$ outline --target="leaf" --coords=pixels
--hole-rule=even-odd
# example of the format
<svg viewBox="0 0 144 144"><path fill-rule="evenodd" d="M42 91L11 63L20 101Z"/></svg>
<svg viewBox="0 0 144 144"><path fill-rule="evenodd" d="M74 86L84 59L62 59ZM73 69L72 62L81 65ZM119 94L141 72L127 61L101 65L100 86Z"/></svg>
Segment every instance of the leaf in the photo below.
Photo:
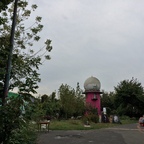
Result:
<svg viewBox="0 0 144 144"><path fill-rule="evenodd" d="M37 22L41 22L42 18L42 17L37 16L36 19Z"/></svg>
<svg viewBox="0 0 144 144"><path fill-rule="evenodd" d="M39 36L35 36L34 39L34 40L39 41L40 39L40 37Z"/></svg>
<svg viewBox="0 0 144 144"><path fill-rule="evenodd" d="M48 55L45 55L45 59L49 60L50 59L52 58Z"/></svg>
<svg viewBox="0 0 144 144"><path fill-rule="evenodd" d="M34 12L35 9L37 9L37 6L38 5L34 4L31 6Z"/></svg>

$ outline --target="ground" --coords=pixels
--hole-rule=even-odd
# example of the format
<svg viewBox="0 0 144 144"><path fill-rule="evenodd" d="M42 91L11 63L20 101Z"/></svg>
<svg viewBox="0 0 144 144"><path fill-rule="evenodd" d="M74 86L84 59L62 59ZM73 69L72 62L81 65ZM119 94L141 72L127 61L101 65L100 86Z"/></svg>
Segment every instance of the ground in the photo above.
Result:
<svg viewBox="0 0 144 144"><path fill-rule="evenodd" d="M134 124L132 124L122 125L110 128L101 129L97 130L81 130L83 131L77 130L64 131L60 130L58 131L56 130L48 132L41 132L39 133L38 144L78 144L87 144L91 143L104 144L142 144L144 141L144 127L140 127L138 123Z"/></svg>

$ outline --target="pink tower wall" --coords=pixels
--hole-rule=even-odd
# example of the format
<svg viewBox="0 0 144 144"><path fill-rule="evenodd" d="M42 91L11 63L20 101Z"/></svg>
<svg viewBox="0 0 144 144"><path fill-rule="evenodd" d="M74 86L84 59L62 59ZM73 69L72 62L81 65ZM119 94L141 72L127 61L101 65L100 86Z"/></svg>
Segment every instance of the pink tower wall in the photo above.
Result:
<svg viewBox="0 0 144 144"><path fill-rule="evenodd" d="M98 112L98 115L101 115L101 106L100 97L100 93L97 93L89 92L87 93L86 94L86 103L91 105L93 108L97 108ZM97 99L95 100L93 100L94 96L95 93Z"/></svg>

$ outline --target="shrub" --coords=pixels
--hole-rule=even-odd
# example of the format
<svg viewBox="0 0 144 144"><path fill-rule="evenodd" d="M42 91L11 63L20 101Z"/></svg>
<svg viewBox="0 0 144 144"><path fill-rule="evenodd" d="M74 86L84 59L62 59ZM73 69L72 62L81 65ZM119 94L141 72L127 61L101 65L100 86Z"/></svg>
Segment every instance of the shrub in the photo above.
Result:
<svg viewBox="0 0 144 144"><path fill-rule="evenodd" d="M16 98L11 98L8 103L7 103L3 106L0 107L0 143L7 144L34 144L36 139L36 134L34 126L25 118L25 116L22 112L21 108L24 104L24 102L22 98L20 97Z"/></svg>
<svg viewBox="0 0 144 144"><path fill-rule="evenodd" d="M92 122L96 123L100 120L99 119L98 115L93 114L89 114L85 116L82 118L82 122L83 120L84 124L87 124L87 122Z"/></svg>
<svg viewBox="0 0 144 144"><path fill-rule="evenodd" d="M26 125L24 126L21 125L21 127L16 129L12 131L11 136L8 143L11 144L36 144L36 140L37 136L34 126L34 125L26 123Z"/></svg>

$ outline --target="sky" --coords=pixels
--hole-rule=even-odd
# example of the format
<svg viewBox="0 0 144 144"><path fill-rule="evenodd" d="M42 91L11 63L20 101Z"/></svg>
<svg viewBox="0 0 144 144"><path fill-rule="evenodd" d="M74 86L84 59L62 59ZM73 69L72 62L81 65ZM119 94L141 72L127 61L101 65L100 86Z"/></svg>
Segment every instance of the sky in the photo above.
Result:
<svg viewBox="0 0 144 144"><path fill-rule="evenodd" d="M61 84L67 84L76 89L77 82L79 82L81 89L84 89L83 85L86 79L92 76L98 78L101 83L101 90L104 90L108 92L113 91L115 86L117 86L119 82L128 79L137 78L140 83L144 86L144 38L144 0L29 0L29 4L37 4L38 6L37 10L31 15L31 19L28 23L34 20L35 16L41 16L44 27L43 31L40 33L41 39L36 48L40 47L46 39L51 39L52 41L53 50L50 52L51 60L44 62L39 71L41 75L41 83L39 84L38 95L48 94L48 95L55 91L57 92Z"/></svg>

